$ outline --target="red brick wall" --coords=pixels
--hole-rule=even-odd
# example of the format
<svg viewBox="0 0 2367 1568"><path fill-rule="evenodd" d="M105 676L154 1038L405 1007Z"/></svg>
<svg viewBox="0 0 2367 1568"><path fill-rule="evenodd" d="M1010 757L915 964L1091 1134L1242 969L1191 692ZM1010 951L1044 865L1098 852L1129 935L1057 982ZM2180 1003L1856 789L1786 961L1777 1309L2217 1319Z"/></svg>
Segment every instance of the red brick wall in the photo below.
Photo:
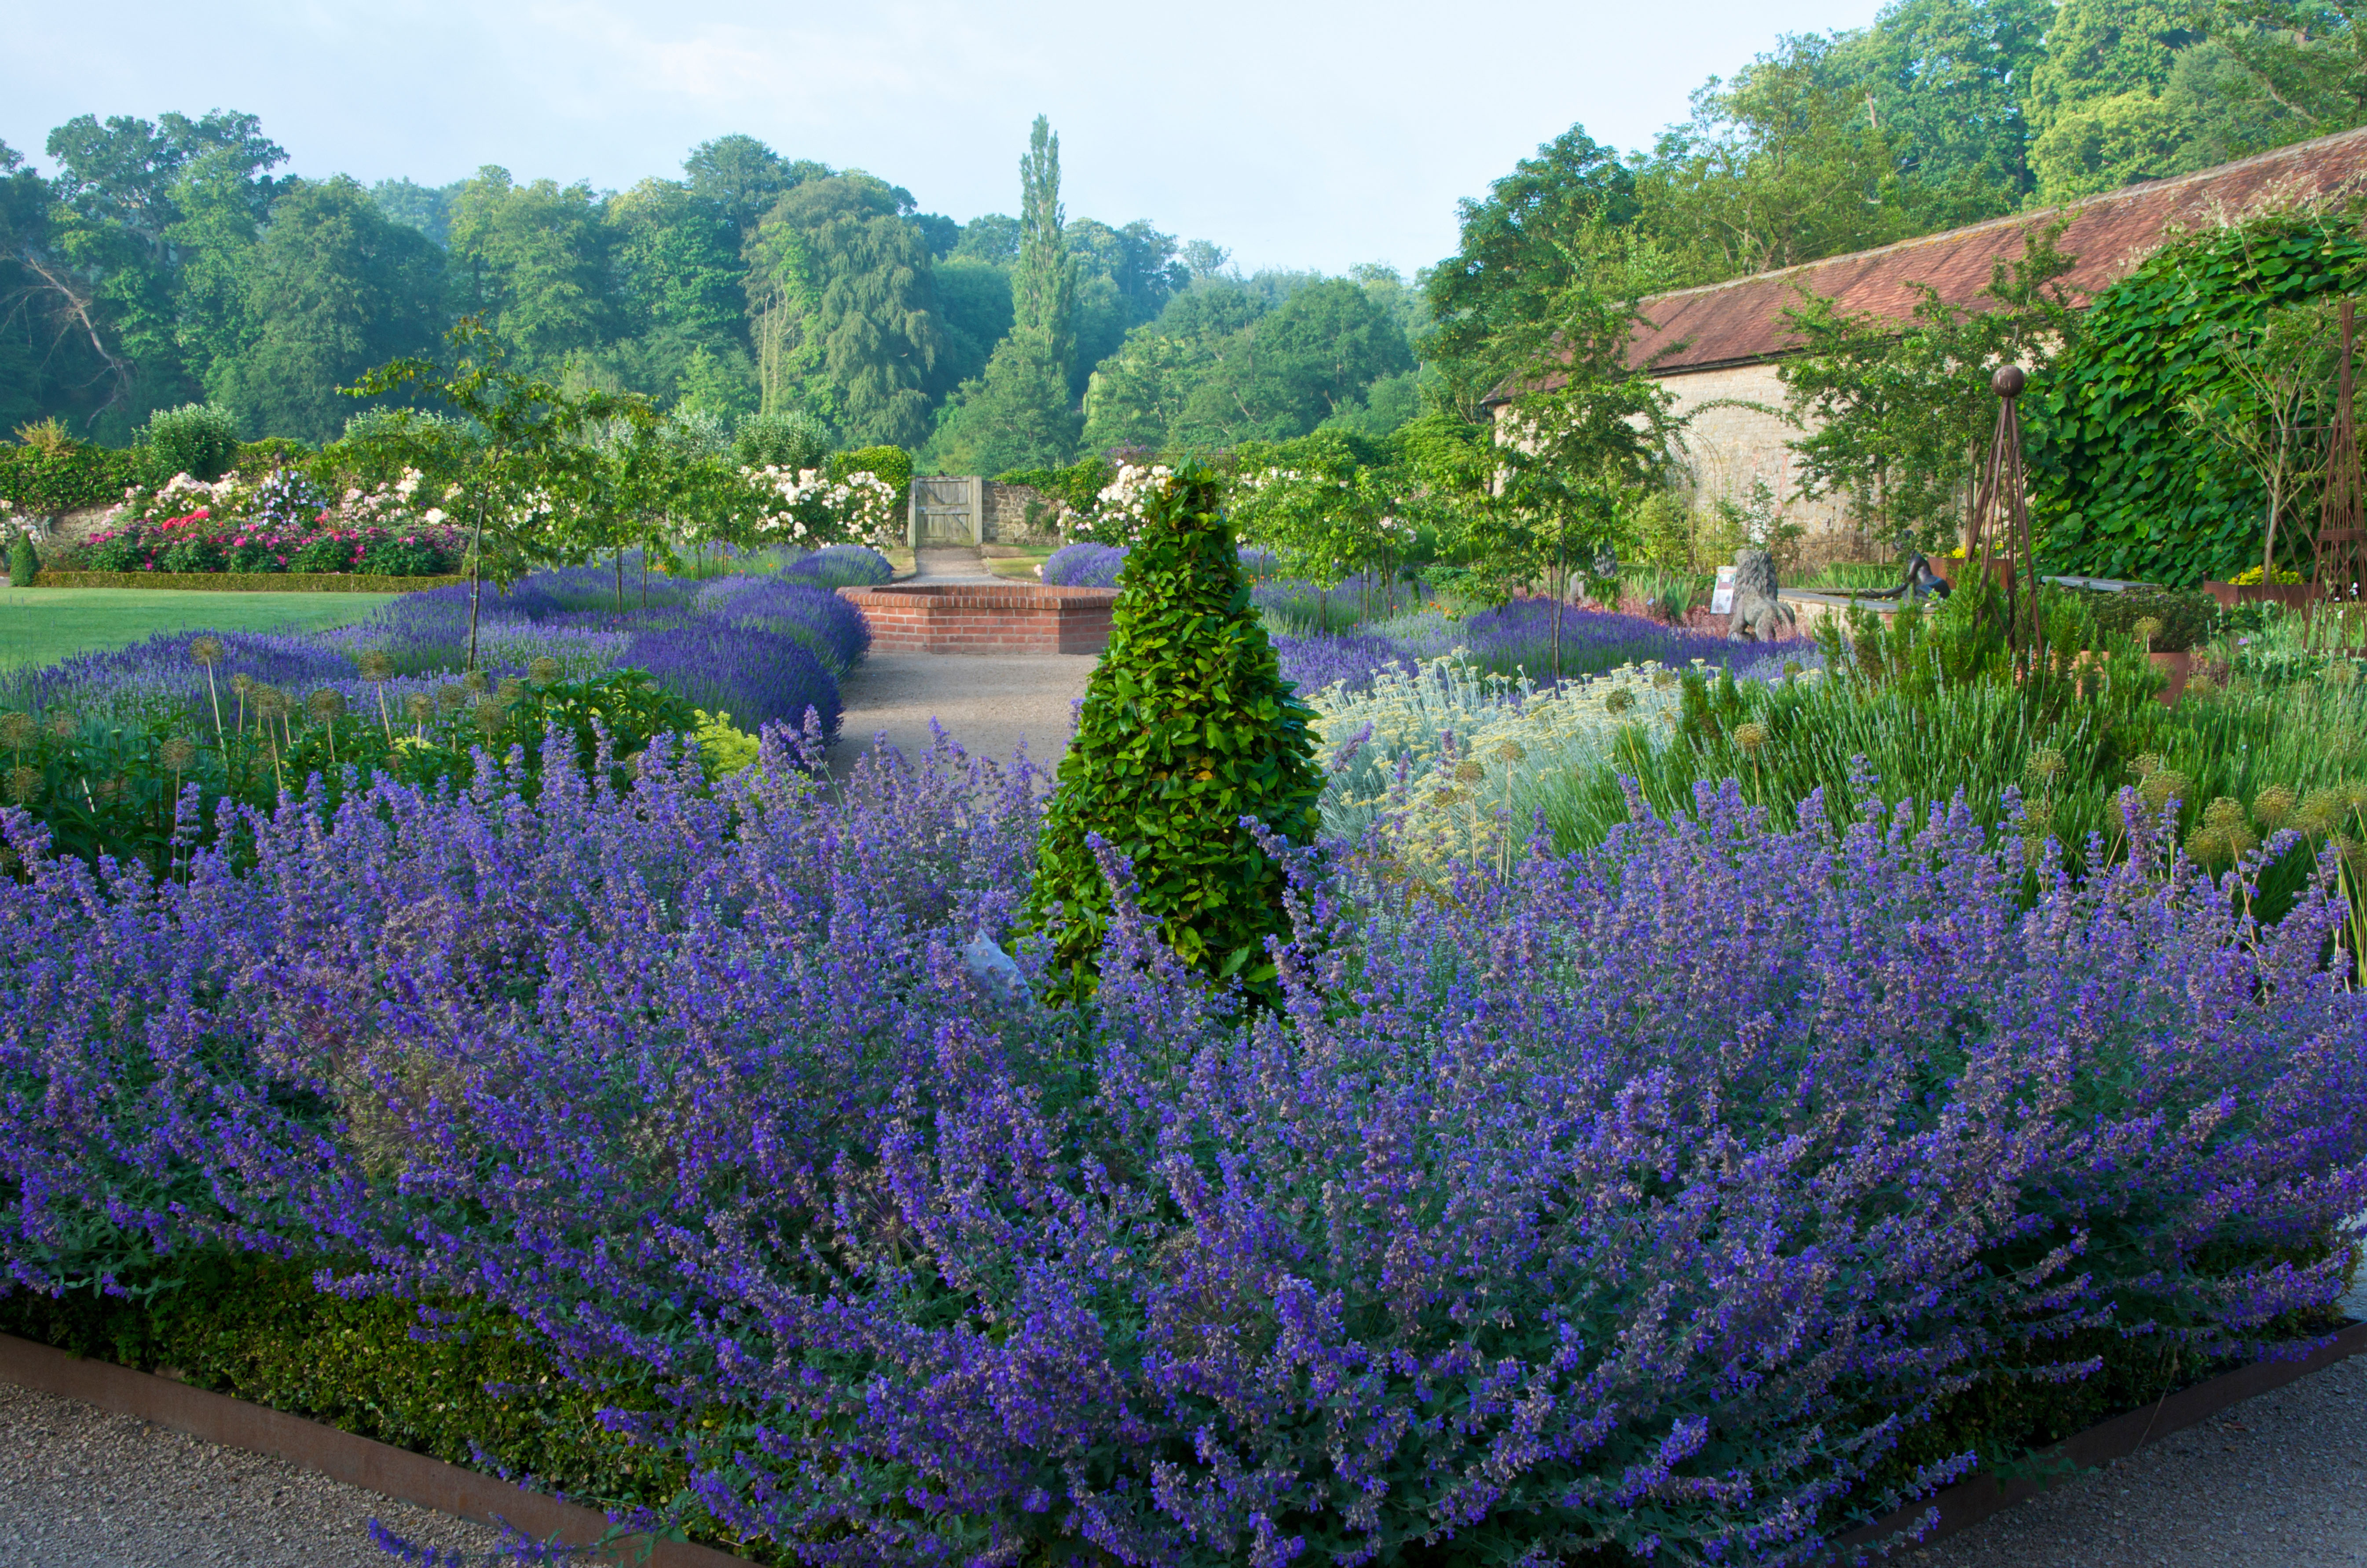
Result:
<svg viewBox="0 0 2367 1568"><path fill-rule="evenodd" d="M980 585L912 585L869 589L848 588L838 591L866 616L876 651L1000 654L1095 653L1107 649L1116 591Z"/></svg>

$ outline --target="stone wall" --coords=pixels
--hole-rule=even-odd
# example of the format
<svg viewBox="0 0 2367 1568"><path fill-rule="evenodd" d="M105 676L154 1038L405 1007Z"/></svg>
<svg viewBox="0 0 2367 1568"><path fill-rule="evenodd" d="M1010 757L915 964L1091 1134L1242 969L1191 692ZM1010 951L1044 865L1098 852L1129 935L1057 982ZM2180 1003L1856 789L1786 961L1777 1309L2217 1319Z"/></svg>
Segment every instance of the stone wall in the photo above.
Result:
<svg viewBox="0 0 2367 1568"><path fill-rule="evenodd" d="M1804 541L1840 533L1853 540L1857 531L1844 498L1830 495L1811 499L1801 495L1800 458L1787 445L1802 433L1784 413L1785 392L1773 364L1759 364L1660 377L1659 385L1674 396L1673 412L1689 420L1682 439L1697 496L1704 504L1723 499L1748 506L1756 485L1764 483L1783 519L1804 529Z"/></svg>
<svg viewBox="0 0 2367 1568"><path fill-rule="evenodd" d="M1060 503L1031 487L983 480L983 542L995 544L1059 546L1062 541L1057 524Z"/></svg>

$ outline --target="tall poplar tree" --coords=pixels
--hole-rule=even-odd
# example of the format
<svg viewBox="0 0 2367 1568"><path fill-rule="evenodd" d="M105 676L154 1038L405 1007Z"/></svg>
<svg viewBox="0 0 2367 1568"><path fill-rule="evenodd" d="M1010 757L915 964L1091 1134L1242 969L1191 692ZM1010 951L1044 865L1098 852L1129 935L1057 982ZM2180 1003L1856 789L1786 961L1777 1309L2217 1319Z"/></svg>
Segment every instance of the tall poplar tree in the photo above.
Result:
<svg viewBox="0 0 2367 1568"><path fill-rule="evenodd" d="M1068 376L1074 353L1074 315L1079 279L1079 263L1067 248L1064 233L1065 214L1059 197L1059 143L1046 117L1038 115L1032 127L1030 150L1020 162L1023 186L1020 252L1013 280L1014 330L1039 333L1042 352L1063 378Z"/></svg>

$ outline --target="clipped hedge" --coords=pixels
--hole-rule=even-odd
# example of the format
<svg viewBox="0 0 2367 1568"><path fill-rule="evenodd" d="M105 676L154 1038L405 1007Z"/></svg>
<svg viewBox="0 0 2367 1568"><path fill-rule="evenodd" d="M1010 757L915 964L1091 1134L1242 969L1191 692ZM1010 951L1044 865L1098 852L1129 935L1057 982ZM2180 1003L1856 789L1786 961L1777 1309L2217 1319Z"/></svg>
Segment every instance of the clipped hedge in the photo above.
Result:
<svg viewBox="0 0 2367 1568"><path fill-rule="evenodd" d="M2114 592L2079 590L2077 596L2101 629L2135 637L2137 621L2149 618L2160 622L2162 629L2152 639L2149 651L2169 653L2191 650L2208 642L2218 623L2218 605L2208 594L2191 590L2168 590L2138 587Z"/></svg>
<svg viewBox="0 0 2367 1568"><path fill-rule="evenodd" d="M237 592L345 592L402 593L468 582L466 574L423 576L386 576L357 573L127 572L41 570L37 576L33 586L44 588L94 588Z"/></svg>
<svg viewBox="0 0 2367 1568"><path fill-rule="evenodd" d="M2323 215L2287 214L2201 232L2167 246L2095 299L2077 337L2026 398L2033 513L2042 563L2051 572L2192 585L2259 564L2267 507L2265 489L2244 463L2198 437L2180 406L2189 396L2223 397L2248 410L2254 402L2217 358L2216 332L2258 325L2273 310L2332 293L2358 290L2367 279L2367 244L2355 223ZM2280 532L2297 547L2315 528L2318 495L2310 488Z"/></svg>
<svg viewBox="0 0 2367 1568"><path fill-rule="evenodd" d="M210 1249L192 1256L153 1260L122 1281L130 1293L115 1297L78 1289L57 1298L20 1291L0 1298L0 1332L181 1382L474 1470L528 1479L533 1487L592 1506L663 1507L681 1491L685 1473L677 1457L605 1428L600 1409L649 1410L660 1402L645 1378L590 1385L563 1372L509 1314L461 1300L430 1310L384 1296L349 1297L315 1289L313 1276L326 1263Z"/></svg>
<svg viewBox="0 0 2367 1568"><path fill-rule="evenodd" d="M0 501L17 511L42 516L117 502L136 479L140 456L136 450L110 448L74 443L51 451L30 446L0 446Z"/></svg>

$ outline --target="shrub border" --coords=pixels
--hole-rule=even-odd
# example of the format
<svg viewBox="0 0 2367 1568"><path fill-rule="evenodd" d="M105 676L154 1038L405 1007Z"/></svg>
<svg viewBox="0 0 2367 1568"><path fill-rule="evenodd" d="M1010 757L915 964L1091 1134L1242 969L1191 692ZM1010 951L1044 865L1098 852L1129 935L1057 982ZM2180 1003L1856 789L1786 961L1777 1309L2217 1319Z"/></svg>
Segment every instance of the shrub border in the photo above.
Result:
<svg viewBox="0 0 2367 1568"><path fill-rule="evenodd" d="M2135 1453L2148 1444L2195 1426L2237 1404L2275 1390L2367 1350L2367 1322L2352 1321L2333 1335L2329 1343L2302 1359L2258 1361L2165 1395L2161 1400L2111 1418L2033 1457L2029 1472L2003 1481L1986 1470L1921 1503L1911 1505L1840 1538L1836 1545L1862 1547L1910 1529L1935 1507L1940 1517L1924 1543L1952 1535L2050 1488L2056 1481Z"/></svg>
<svg viewBox="0 0 2367 1568"><path fill-rule="evenodd" d="M352 573L206 573L56 571L44 570L35 574L34 588L91 588L229 592L371 592L401 593L468 582L466 574L398 577Z"/></svg>
<svg viewBox="0 0 2367 1568"><path fill-rule="evenodd" d="M589 1544L610 1529L606 1514L513 1485L499 1479L290 1415L145 1372L77 1356L14 1336L0 1335L0 1380L141 1419L219 1445L275 1456L344 1483L482 1524L508 1523L540 1540L557 1535L569 1544ZM606 1555L617 1562L637 1562L656 1568L726 1568L750 1560L699 1544L660 1540L644 1536L619 1540ZM654 1548L646 1558L637 1555L644 1544Z"/></svg>

